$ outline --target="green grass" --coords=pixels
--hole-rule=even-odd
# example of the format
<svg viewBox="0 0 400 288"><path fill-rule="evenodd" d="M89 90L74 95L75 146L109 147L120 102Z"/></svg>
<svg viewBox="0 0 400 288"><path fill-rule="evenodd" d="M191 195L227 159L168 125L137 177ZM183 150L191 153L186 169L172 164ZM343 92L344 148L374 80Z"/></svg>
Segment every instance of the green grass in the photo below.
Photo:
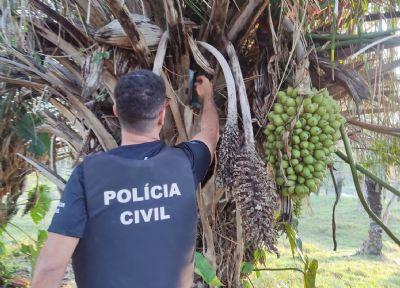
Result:
<svg viewBox="0 0 400 288"><path fill-rule="evenodd" d="M355 255L368 233L369 219L353 197L343 197L338 205L336 215L338 251L334 253L333 248L331 225L331 214L334 197L328 196L315 196L311 198L310 207L303 207L303 215L299 220L299 234L303 241L303 251L311 258L319 260L319 267L317 277L317 287L350 287L354 288L363 287L375 287L379 288L400 287L400 248L391 242L385 234L384 239L383 257L369 257ZM252 277L255 287L263 288L287 287L294 288L303 286L301 273L289 271L279 272L261 272L261 278ZM280 239L279 249L282 256L278 259L270 254L268 260L267 267L271 268L284 267L301 267L299 261L293 260L287 239ZM400 212L398 203L395 202L388 225L400 238Z"/></svg>

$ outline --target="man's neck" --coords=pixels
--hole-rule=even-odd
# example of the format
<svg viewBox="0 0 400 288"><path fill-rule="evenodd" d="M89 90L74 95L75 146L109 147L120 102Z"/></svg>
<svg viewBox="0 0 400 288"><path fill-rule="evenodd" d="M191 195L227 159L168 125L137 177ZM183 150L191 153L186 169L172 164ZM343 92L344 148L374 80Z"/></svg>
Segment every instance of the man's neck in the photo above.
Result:
<svg viewBox="0 0 400 288"><path fill-rule="evenodd" d="M125 131L122 131L122 137L121 146L128 145L139 144L160 140L159 134L157 133L141 134L137 134Z"/></svg>

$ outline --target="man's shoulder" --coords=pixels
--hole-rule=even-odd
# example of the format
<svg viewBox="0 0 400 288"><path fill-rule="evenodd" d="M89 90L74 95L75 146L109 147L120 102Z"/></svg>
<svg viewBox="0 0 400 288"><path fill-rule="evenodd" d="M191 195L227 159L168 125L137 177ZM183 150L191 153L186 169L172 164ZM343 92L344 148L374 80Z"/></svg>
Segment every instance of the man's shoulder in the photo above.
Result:
<svg viewBox="0 0 400 288"><path fill-rule="evenodd" d="M189 140L191 141L187 141L179 143L172 147L174 147L180 149L188 149L186 148L193 149L200 149L205 150L205 148L208 152L208 148L207 146L203 141L199 140Z"/></svg>

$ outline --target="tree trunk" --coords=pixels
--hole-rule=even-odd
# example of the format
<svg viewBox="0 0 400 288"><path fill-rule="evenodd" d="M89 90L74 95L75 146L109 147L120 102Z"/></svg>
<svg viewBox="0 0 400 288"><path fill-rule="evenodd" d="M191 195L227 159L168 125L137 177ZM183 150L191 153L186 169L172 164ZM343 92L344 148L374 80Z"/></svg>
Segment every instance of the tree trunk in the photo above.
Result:
<svg viewBox="0 0 400 288"><path fill-rule="evenodd" d="M336 179L337 183L338 193L340 196L342 193L343 186L345 178L343 174L344 173L338 173L338 175Z"/></svg>
<svg viewBox="0 0 400 288"><path fill-rule="evenodd" d="M375 222L371 220L367 239L363 243L363 244L360 250L360 254L373 255L379 256L382 255L382 230ZM381 200L382 196L382 187L368 177L365 177L365 181L367 193L367 198L371 209L377 216L381 218L382 210L382 204Z"/></svg>

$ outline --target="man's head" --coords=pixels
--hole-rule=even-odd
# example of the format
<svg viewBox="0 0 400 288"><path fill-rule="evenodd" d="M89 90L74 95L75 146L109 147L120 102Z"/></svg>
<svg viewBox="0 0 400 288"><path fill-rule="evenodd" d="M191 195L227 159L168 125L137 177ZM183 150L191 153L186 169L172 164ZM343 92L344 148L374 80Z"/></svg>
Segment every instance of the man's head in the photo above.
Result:
<svg viewBox="0 0 400 288"><path fill-rule="evenodd" d="M114 113L119 118L122 128L128 132L142 134L152 133L156 129L160 130L164 121L166 101L165 86L162 78L148 70L138 70L127 74L120 78L115 88L114 94L115 98Z"/></svg>

